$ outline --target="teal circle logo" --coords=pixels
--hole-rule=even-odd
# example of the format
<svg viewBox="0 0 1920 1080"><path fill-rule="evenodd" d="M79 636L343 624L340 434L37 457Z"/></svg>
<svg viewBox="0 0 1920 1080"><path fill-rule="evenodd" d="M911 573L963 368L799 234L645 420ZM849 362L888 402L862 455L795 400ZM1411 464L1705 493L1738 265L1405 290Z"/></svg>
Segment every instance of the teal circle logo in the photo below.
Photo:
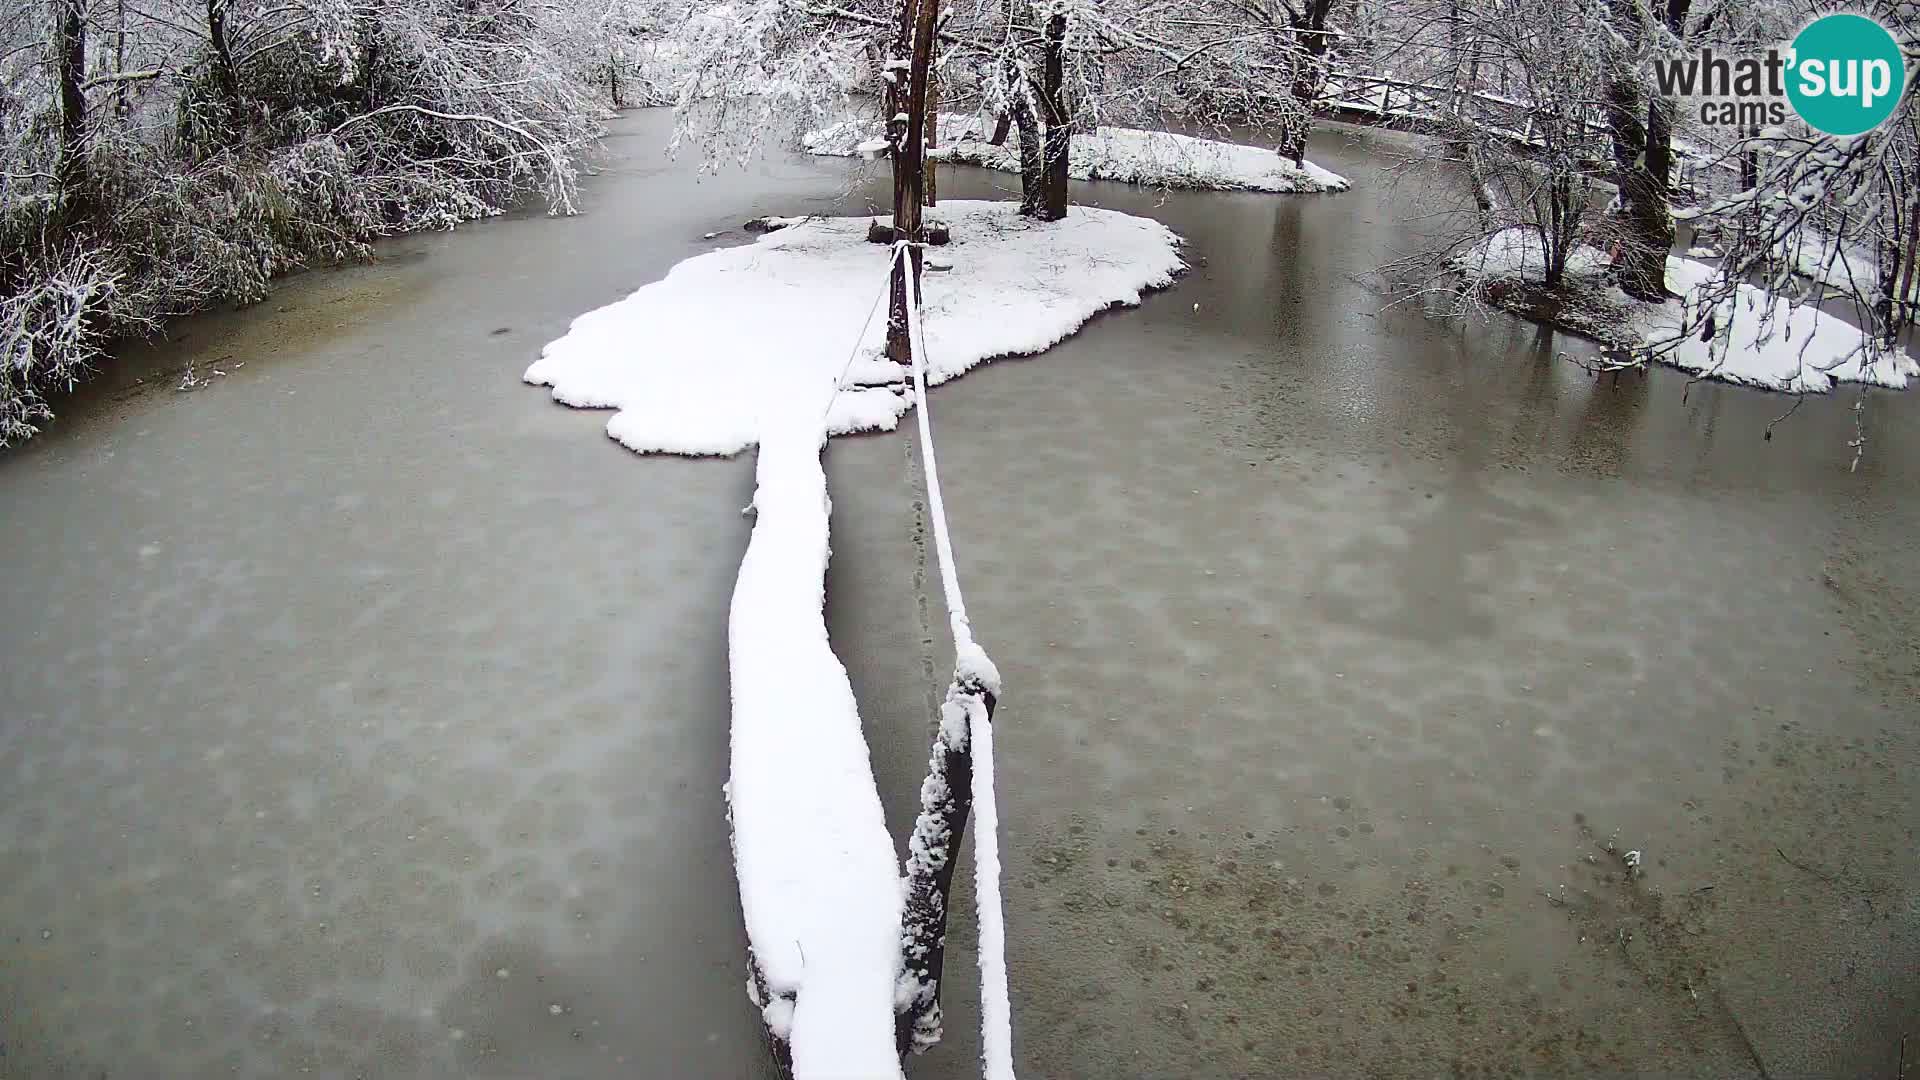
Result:
<svg viewBox="0 0 1920 1080"><path fill-rule="evenodd" d="M1822 16L1806 26L1793 41L1793 67L1786 93L1795 111L1811 128L1835 136L1855 136L1877 127L1892 114L1905 88L1906 74L1902 50L1892 34L1875 19L1845 13Z"/></svg>

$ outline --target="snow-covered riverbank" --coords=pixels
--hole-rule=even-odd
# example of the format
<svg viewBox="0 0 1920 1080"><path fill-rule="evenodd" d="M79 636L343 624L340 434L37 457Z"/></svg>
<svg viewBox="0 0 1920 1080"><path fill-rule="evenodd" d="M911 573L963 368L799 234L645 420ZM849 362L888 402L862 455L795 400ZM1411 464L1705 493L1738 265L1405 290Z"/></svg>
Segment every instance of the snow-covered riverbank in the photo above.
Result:
<svg viewBox="0 0 1920 1080"><path fill-rule="evenodd" d="M1621 348L1646 347L1658 361L1709 378L1788 393L1826 393L1841 381L1902 389L1920 375L1920 364L1904 352L1889 352L1874 358L1862 330L1839 317L1747 284L1738 285L1733 300L1719 304L1714 323L1731 331L1707 343L1681 332L1717 270L1695 259L1671 255L1667 262L1667 288L1680 299L1657 305L1636 301L1603 279L1609 262L1606 252L1583 243L1567 259L1566 280L1554 322ZM1453 260L1453 267L1481 286L1495 302L1534 314L1540 305L1545 262L1540 236L1528 229L1514 228L1495 234Z"/></svg>
<svg viewBox="0 0 1920 1080"><path fill-rule="evenodd" d="M1074 179L1111 181L1157 187L1285 193L1348 191L1348 180L1309 161L1300 166L1268 149L1166 132L1102 126L1095 133L1074 135L1068 170ZM939 122L941 145L930 154L936 160L984 167L1014 173L1019 171L1017 139L1010 136L1001 146L992 143L974 114L942 113ZM884 133L874 120L850 120L804 135L803 142L810 153L826 156L858 156Z"/></svg>

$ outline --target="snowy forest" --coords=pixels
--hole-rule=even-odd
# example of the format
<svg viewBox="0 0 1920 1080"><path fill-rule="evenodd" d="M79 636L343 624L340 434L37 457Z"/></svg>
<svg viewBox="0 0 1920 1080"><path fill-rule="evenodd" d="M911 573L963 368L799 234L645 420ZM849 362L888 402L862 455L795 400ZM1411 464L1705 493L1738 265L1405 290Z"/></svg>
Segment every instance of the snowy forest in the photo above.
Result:
<svg viewBox="0 0 1920 1080"><path fill-rule="evenodd" d="M567 214L609 108L675 102L682 149L715 166L882 105L908 32L897 4L881 2L582 0L417 3L49 0L10 4L0 34L4 236L0 440L20 440L50 415L48 396L102 363L117 339L153 333L168 318L216 305L257 302L287 270L366 256L372 238L494 215L532 198ZM1788 37L1801 17L1797 6L1687 0L1507 0L1479 5L1423 0L1204 0L959 0L940 9L927 130L936 142L940 110L992 118L978 136L1019 164L1027 208L1044 219L1063 215L1076 148L1112 125L1206 133L1252 131L1297 166L1317 117L1391 124L1426 133L1472 181L1472 205L1456 204L1450 242L1382 268L1390 282L1453 311L1490 299L1617 342L1634 365L1690 339L1732 341L1732 327L1713 314L1745 284L1793 301L1837 295L1866 333L1860 347L1869 366L1911 319L1920 213L1915 117L1903 96L1893 120L1867 136L1846 139L1771 123L1705 126L1655 83L1662 60L1704 48L1731 55ZM1677 227L1719 262L1707 289L1650 352L1629 332L1630 303L1664 304ZM1539 264L1538 289L1498 271L1518 254ZM1912 5L1880 4L1875 14L1904 29ZM1139 178L1181 184L1177 167Z"/></svg>

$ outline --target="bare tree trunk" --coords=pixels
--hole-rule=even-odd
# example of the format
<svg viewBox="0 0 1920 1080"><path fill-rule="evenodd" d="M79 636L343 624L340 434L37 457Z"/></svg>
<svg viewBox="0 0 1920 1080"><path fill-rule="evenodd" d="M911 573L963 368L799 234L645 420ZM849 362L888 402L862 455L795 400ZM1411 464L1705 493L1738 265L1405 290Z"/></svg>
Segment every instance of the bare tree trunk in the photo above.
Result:
<svg viewBox="0 0 1920 1080"><path fill-rule="evenodd" d="M363 93L363 110L370 113L380 106L376 87L381 55L382 22L376 17L359 21L355 31L360 47L359 76Z"/></svg>
<svg viewBox="0 0 1920 1080"><path fill-rule="evenodd" d="M1042 106L1046 113L1044 195L1038 217L1048 221L1061 220L1067 215L1068 185L1072 129L1070 119L1066 112L1063 93L1066 17L1062 12L1049 16L1045 29L1044 44L1045 53Z"/></svg>
<svg viewBox="0 0 1920 1080"><path fill-rule="evenodd" d="M908 77L917 0L901 0L895 38L887 53L885 106L893 188L894 225L898 236L908 177L905 152L909 88ZM900 265L895 262L891 277L887 349L888 358L903 365L910 362L906 283L900 272Z"/></svg>
<svg viewBox="0 0 1920 1080"><path fill-rule="evenodd" d="M84 216L88 207L85 159L85 140L86 102L83 87L85 72L86 42L85 0L54 0L52 53L59 90L60 107L59 126L60 133L59 154L55 177L60 203L59 221L70 226Z"/></svg>
<svg viewBox="0 0 1920 1080"><path fill-rule="evenodd" d="M115 58L115 75L123 75L126 70L127 19L126 0L117 0L116 7ZM131 114L131 101L127 85L123 82L116 85L114 100L115 114L123 118Z"/></svg>
<svg viewBox="0 0 1920 1080"><path fill-rule="evenodd" d="M926 117L926 133L925 146L930 150L938 149L939 83L937 70L931 70L928 75ZM937 206L937 162L929 155L924 164L924 174L925 206Z"/></svg>
<svg viewBox="0 0 1920 1080"><path fill-rule="evenodd" d="M906 273L913 273L916 284L920 279L924 258L923 204L925 192L925 144L928 77L934 45L938 0L910 0L912 11L911 55L906 88L896 103L907 118L906 128L894 142L894 237L911 242L907 259L894 264L892 283L893 299L887 350L889 358L902 364L911 362L906 306Z"/></svg>
<svg viewBox="0 0 1920 1080"><path fill-rule="evenodd" d="M1643 104L1641 78L1630 56L1616 53L1610 60L1605 86L1605 103L1622 209L1620 219L1625 231L1614 266L1621 288L1636 299L1658 303L1666 300L1665 265L1675 237L1669 206L1672 112L1668 103ZM1633 0L1609 0L1616 31L1629 42L1640 40L1644 28Z"/></svg>
<svg viewBox="0 0 1920 1080"><path fill-rule="evenodd" d="M237 69L228 38L226 18L230 0L206 0L206 15L209 37L215 58L215 76L226 106L232 115L238 115L241 98Z"/></svg>
<svg viewBox="0 0 1920 1080"><path fill-rule="evenodd" d="M1022 191L1021 214L1034 217L1040 216L1044 200L1045 174L1045 155L1040 128L1029 98L1030 88L1018 63L1008 60L1009 80L1015 91L1010 95L1009 116L1017 131Z"/></svg>
<svg viewBox="0 0 1920 1080"><path fill-rule="evenodd" d="M1661 189L1649 168L1648 135L1637 72L1617 62L1606 79L1606 107L1615 161L1616 177L1622 206L1620 220L1625 230L1614 265L1622 289L1637 299L1657 302L1665 300L1664 275L1665 261L1673 239L1672 224Z"/></svg>
<svg viewBox="0 0 1920 1080"><path fill-rule="evenodd" d="M1493 229L1493 213L1495 205L1484 154L1478 144L1470 136L1464 150L1470 179L1475 188L1473 194L1478 224L1483 233Z"/></svg>
<svg viewBox="0 0 1920 1080"><path fill-rule="evenodd" d="M1904 256L1904 265L1899 278L1899 285L1889 304L1888 333L1890 341L1896 338L1900 329L1911 321L1911 302L1916 274L1916 263L1920 261L1920 188L1916 188L1914 195L1909 201L1906 214L1906 248Z"/></svg>
<svg viewBox="0 0 1920 1080"><path fill-rule="evenodd" d="M1303 165L1307 140L1312 128L1313 111L1324 77L1324 56L1328 48L1329 35L1325 32L1333 0L1309 0L1292 20L1294 36L1300 50L1290 88L1297 111L1283 123L1281 137L1275 152L1299 166Z"/></svg>

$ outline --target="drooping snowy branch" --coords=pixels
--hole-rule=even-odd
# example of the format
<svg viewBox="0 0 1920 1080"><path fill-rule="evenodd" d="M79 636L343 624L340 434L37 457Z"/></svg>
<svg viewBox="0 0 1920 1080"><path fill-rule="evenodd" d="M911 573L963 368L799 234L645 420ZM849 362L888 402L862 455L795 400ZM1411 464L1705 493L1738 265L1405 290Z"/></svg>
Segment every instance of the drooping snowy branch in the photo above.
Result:
<svg viewBox="0 0 1920 1080"><path fill-rule="evenodd" d="M15 363L0 386L0 410L9 416L0 444L27 436L48 414L44 394L94 364L114 337L147 332L169 316L264 297L273 277L299 267L361 256L372 237L412 229L448 227L541 196L557 212L571 212L578 173L630 61L615 55L663 33L679 0L409 0L31 0L0 11L0 291ZM66 318L69 298L82 307L77 326Z"/></svg>

